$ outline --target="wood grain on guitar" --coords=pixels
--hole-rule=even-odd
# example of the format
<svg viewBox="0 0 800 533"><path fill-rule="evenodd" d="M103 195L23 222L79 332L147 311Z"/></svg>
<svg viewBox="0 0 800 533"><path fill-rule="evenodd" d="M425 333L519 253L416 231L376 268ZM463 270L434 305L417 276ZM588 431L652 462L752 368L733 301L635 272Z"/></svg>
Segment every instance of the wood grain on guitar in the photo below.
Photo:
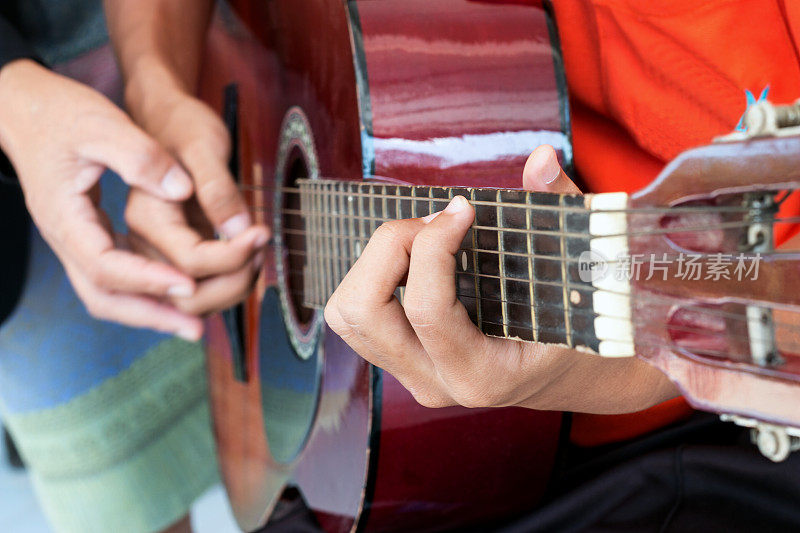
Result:
<svg viewBox="0 0 800 533"><path fill-rule="evenodd" d="M760 107L749 136L731 138L681 154L650 187L634 195L552 195L519 191L521 168L536 144L554 144L565 168L572 164L567 101L554 22L539 2L403 1L235 0L218 15L208 45L201 93L210 104L220 106L224 87L236 82L239 95L239 154L242 186L257 218L276 228L272 252L254 292L228 329L243 333L234 347L219 317L210 318L207 348L213 418L223 478L238 522L247 531L264 524L286 485L296 486L326 531L424 531L494 523L530 508L545 491L563 426L561 413L516 409L422 409L392 376L368 365L325 327L320 309L382 220L428 215L457 193L466 196L476 208L476 221L458 253L457 293L475 322L486 334L532 341L563 343L585 351L587 356L640 356L668 373L694 405L763 431L758 444L776 460L794 445L785 426L800 427L798 340L797 255L771 249L774 226L798 221L778 218L775 207L800 185L800 137L787 134L794 111ZM728 255L750 269L758 261L757 278L705 278ZM684 279L688 257L703 273L699 279ZM244 363L233 372L236 347L243 347Z"/></svg>

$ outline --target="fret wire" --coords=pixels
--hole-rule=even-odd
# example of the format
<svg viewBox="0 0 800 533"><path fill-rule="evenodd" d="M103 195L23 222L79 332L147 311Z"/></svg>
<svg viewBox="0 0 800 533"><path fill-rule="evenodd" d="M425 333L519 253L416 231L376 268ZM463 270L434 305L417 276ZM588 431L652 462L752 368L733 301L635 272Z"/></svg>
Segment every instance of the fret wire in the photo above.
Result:
<svg viewBox="0 0 800 533"><path fill-rule="evenodd" d="M320 234L318 244L318 252L320 256L319 267L319 273L321 289L321 296L320 300L324 299L324 295L328 294L328 287L327 278L329 274L326 263L327 259L324 257L326 236L325 238L324 232L327 230L326 225L325 208L325 199L324 190L318 188L318 212L319 226L323 233Z"/></svg>
<svg viewBox="0 0 800 533"><path fill-rule="evenodd" d="M482 292L480 290L481 286L479 276L474 276L474 281L476 300L476 317L478 328L483 332L483 311L480 297ZM477 231L472 227L472 241L473 249L477 248ZM473 268L477 273L478 267L478 253L473 251ZM473 202L475 199L475 189L470 189L470 198ZM448 194L451 199L453 196L453 192L450 188Z"/></svg>
<svg viewBox="0 0 800 533"><path fill-rule="evenodd" d="M535 301L535 272L533 267L532 244L533 235L529 234L526 237L526 245L528 254L527 263L530 281L529 286L529 296L532 330L532 334L534 341L538 341L539 337L536 312L534 303ZM532 222L531 219L531 210L526 210L526 228L530 231ZM526 191L526 202L530 202L530 193Z"/></svg>
<svg viewBox="0 0 800 533"><path fill-rule="evenodd" d="M328 187L321 191L321 201L322 207L320 214L322 225L326 233L330 232L331 218L325 215L330 212L330 201ZM324 286L324 295L331 294L330 285L330 279L333 274L332 267L331 258L323 257L323 273L325 277ZM330 237L323 234L322 245L322 253L325 254L330 248Z"/></svg>
<svg viewBox="0 0 800 533"><path fill-rule="evenodd" d="M384 195L382 200L381 207L381 212L384 218L388 216L388 200L387 195ZM384 192L388 189L387 186L382 186Z"/></svg>
<svg viewBox="0 0 800 533"><path fill-rule="evenodd" d="M346 228L348 221L345 209L345 205L346 197L342 194L337 202L339 213L341 215L339 219L339 228L340 234L346 235ZM339 275L337 278L337 286L343 279L349 268L346 262L346 258L341 256L339 264ZM340 239L337 243L337 246L341 251L343 242L347 242ZM337 191L344 189L343 185L339 185ZM342 184L345 182L338 182Z"/></svg>
<svg viewBox="0 0 800 533"><path fill-rule="evenodd" d="M375 197L374 195L369 198L369 203L370 219L373 219L376 218L375 203ZM374 223L370 220L370 228L371 228L370 235L374 234L375 230ZM370 184L370 191L373 192L374 190L374 185Z"/></svg>
<svg viewBox="0 0 800 533"><path fill-rule="evenodd" d="M304 245L304 249L308 247L308 240L317 238L313 219L314 212L313 205L313 195L305 195L305 199L301 198L301 208L306 209L302 206L307 206L309 213L307 218L303 224L303 228L314 233L309 237L304 237L303 241ZM313 298L316 294L314 285L315 279L313 269L313 265L315 258L313 254L306 258L303 264L303 272L304 290ZM290 248L287 243L287 248Z"/></svg>
<svg viewBox="0 0 800 533"><path fill-rule="evenodd" d="M498 252L498 270L501 277L500 284L501 299L503 300L501 305L502 319L506 323L508 315L508 308L506 298L505 263L503 236L501 228L497 232ZM495 209L498 227L503 225L503 207L499 205L501 201L501 191L498 189L496 193L496 198L498 205ZM503 325L503 331L505 336L509 336L508 325Z"/></svg>
<svg viewBox="0 0 800 533"><path fill-rule="evenodd" d="M312 293L310 284L313 279L310 272L305 272L303 275L303 279L304 291L310 294ZM300 195L300 209L308 212L310 208L309 204L310 198L308 195ZM313 232L313 228L311 226L311 221L310 217L306 217L303 221L303 228ZM292 272L287 272L286 276L287 278L291 277ZM307 258L304 263L305 264L309 263ZM308 270L307 266L303 270ZM283 219L286 217L282 216L280 217Z"/></svg>
<svg viewBox="0 0 800 533"><path fill-rule="evenodd" d="M360 255L362 250L361 241L364 237L363 222L360 218L363 207L360 198L353 197L352 206L353 204L353 224L355 229L356 237L355 242L348 247L353 253L354 259L353 261L357 260Z"/></svg>
<svg viewBox="0 0 800 533"><path fill-rule="evenodd" d="M316 262L317 273L318 301L322 301L326 292L325 280L323 258L320 256ZM315 194L316 198L315 204L317 209L316 218L317 220L315 224L318 229L322 229L323 227L322 191L317 189ZM316 250L315 253L319 255L322 250L322 244L323 238L321 235L317 237L315 245Z"/></svg>
<svg viewBox="0 0 800 533"><path fill-rule="evenodd" d="M338 193L337 189L340 182L336 181L333 185L332 204L332 212L335 216L332 220L332 227L336 234L333 238L332 247L335 251L335 266L332 290L335 290L342 278L341 272L343 264L343 259L341 256L341 250L339 245L342 239L342 234L341 227L342 217L339 209L339 202L341 197Z"/></svg>
<svg viewBox="0 0 800 533"><path fill-rule="evenodd" d="M403 200L399 199L395 201L395 205L396 219L402 219L402 208L401 210ZM402 303L404 300L405 286L401 286L403 287L399 287L399 301ZM400 186L395 186L395 194L400 197Z"/></svg>
<svg viewBox="0 0 800 533"><path fill-rule="evenodd" d="M402 204L402 200L396 200L395 203L396 219L399 220L403 218L402 216L402 212L401 208ZM399 196L400 187L396 185L395 190L396 188L396 194Z"/></svg>
<svg viewBox="0 0 800 533"><path fill-rule="evenodd" d="M318 242L318 249L317 253L321 256L318 262L320 285L320 300L321 302L328 293L328 277L330 274L329 269L326 268L326 259L320 255L325 252L325 239L324 235L320 235ZM324 214L325 198L323 189L318 189L317 194L318 198L317 202L318 210L318 227L325 232L326 226L326 222Z"/></svg>
<svg viewBox="0 0 800 533"><path fill-rule="evenodd" d="M340 231L342 235L347 235L347 230L349 219L346 210L346 195L341 195L338 203L341 216L339 224L340 226ZM340 257L340 274L337 281L337 286L342 281L349 269L347 256ZM343 239L339 239L338 246L340 250L347 249L346 244L350 240ZM340 185L340 189L345 188ZM339 182L343 184L345 182Z"/></svg>
<svg viewBox="0 0 800 533"><path fill-rule="evenodd" d="M330 270L331 274L330 279L330 284L327 293L330 295L338 284L338 262L331 257L330 266ZM331 193L334 185L329 185L329 190L327 191L329 195L329 203L327 211L329 213L335 213L334 206L334 197ZM333 253L334 247L334 237L331 235L329 246L331 253ZM329 216L329 229L332 233L333 231L334 218ZM323 218L327 215L323 214Z"/></svg>
<svg viewBox="0 0 800 533"><path fill-rule="evenodd" d="M314 192L305 195L307 204L310 208L305 226L313 235L304 237L304 249L313 248L304 262L304 285L309 286L308 293L310 298L315 299L317 295L316 288L316 274L314 271L316 260L316 247L314 246L317 236L315 215L316 213L314 205ZM301 207L303 201L301 198ZM291 252L290 248L287 253Z"/></svg>
<svg viewBox="0 0 800 533"><path fill-rule="evenodd" d="M353 195L348 195L348 212L350 216L349 222L350 234L353 237L352 242L359 242L355 240L357 238L356 233L356 223L354 207L355 200ZM349 252L353 252L352 245L348 243L346 246ZM352 265L348 265L346 269L348 272Z"/></svg>
<svg viewBox="0 0 800 533"><path fill-rule="evenodd" d="M313 273L315 288L315 299L319 302L322 298L324 291L321 285L322 272L321 257L319 257L321 236L318 234L314 236L313 243L315 258L312 268L317 270ZM319 201L321 195L317 189L311 191L312 197L312 203L314 210L311 217L314 221L314 226L315 230L319 230L320 226L322 210Z"/></svg>
<svg viewBox="0 0 800 533"><path fill-rule="evenodd" d="M368 234L365 230L365 221L363 216L359 216L359 233L361 237L362 237ZM360 197L358 203L358 209L359 215L363 215L364 205ZM363 248L358 248L362 251L363 251ZM360 251L358 255L360 256ZM362 246L359 244L360 247Z"/></svg>
<svg viewBox="0 0 800 533"><path fill-rule="evenodd" d="M411 191L411 206L412 218L419 218L417 214L417 207L416 194L417 188L412 186Z"/></svg>
<svg viewBox="0 0 800 533"><path fill-rule="evenodd" d="M571 326L569 313L570 305L568 294L569 279L567 273L566 262L561 262L561 270L563 285L564 318L565 322L566 338L567 346L573 347ZM567 253L565 236L562 234L560 239L561 255L566 258ZM565 216L565 212L559 211L559 226L562 230L566 229ZM559 198L560 205L563 205L565 198L563 194Z"/></svg>
<svg viewBox="0 0 800 533"><path fill-rule="evenodd" d="M315 301L317 298L317 289L316 285L317 279L316 272L314 271L316 262L316 254L317 250L315 244L317 238L316 223L315 194L312 190L309 194L301 195L306 197L309 204L308 225L309 231L313 232L311 236L304 236L305 249L309 249L309 244L312 249L304 262L305 267L304 280L304 284L309 286L309 297ZM291 253L290 249L287 253Z"/></svg>

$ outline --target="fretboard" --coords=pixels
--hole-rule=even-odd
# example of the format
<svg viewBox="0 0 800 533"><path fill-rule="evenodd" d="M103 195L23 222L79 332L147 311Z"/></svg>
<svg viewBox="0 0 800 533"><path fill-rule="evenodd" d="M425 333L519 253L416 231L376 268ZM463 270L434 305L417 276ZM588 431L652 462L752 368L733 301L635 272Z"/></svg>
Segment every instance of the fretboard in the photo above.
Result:
<svg viewBox="0 0 800 533"><path fill-rule="evenodd" d="M599 342L594 328L593 285L580 280L577 257L590 249L590 213L585 196L529 192L517 190L393 185L379 182L350 182L330 180L299 180L305 240L304 301L311 307L323 306L363 250L373 232L385 221L424 216L444 209L453 196L462 195L474 206L476 216L456 255L456 293L474 322L486 335L587 347L597 352Z"/></svg>

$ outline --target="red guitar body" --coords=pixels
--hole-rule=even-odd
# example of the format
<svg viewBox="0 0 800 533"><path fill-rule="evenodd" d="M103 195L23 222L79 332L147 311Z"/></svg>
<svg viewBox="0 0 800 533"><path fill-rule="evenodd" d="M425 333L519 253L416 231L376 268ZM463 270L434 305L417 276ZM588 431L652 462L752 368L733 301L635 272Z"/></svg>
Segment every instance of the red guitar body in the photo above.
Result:
<svg viewBox="0 0 800 533"><path fill-rule="evenodd" d="M209 320L207 348L213 416L222 473L236 517L245 531L264 524L285 487L296 486L326 531L428 531L496 523L532 508L543 494L551 474L562 425L562 413L512 409L481 410L421 408L393 377L367 364L323 324L321 311L302 306L302 261L287 254L282 246L296 238L288 231L294 222L279 211L295 202L288 190L294 179L314 176L358 181L367 176L418 184L519 188L525 157L537 144L548 143L559 148L565 166L570 162L568 115L554 26L540 2L444 0L239 0L217 16L208 45L201 92L206 101L221 110L225 88L236 83L238 107L227 108L237 112L236 149L240 179L258 219L274 227L278 235L254 293L239 312Z"/></svg>

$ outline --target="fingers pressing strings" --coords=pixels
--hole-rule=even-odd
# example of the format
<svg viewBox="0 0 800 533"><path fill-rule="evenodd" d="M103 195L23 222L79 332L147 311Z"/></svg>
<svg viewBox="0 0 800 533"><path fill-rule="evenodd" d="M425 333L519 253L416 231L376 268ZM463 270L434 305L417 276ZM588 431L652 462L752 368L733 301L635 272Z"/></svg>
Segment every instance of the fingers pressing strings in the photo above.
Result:
<svg viewBox="0 0 800 533"><path fill-rule="evenodd" d="M325 309L325 318L332 329L369 362L387 371L400 381L422 405L437 406L449 404L448 398L435 379L432 364L409 321L401 304L394 296L395 290L407 274L414 238L426 224L421 218L389 222L381 226L367 245L359 258L334 293Z"/></svg>
<svg viewBox="0 0 800 533"><path fill-rule="evenodd" d="M443 212L431 217L430 221L417 235L413 243L404 298L405 313L418 338L441 375L452 373L454 364L460 372L468 362L463 359L484 343L484 336L471 321L464 306L457 300L455 277L455 254L474 218L474 210L462 196L456 196ZM455 353L458 361L452 360Z"/></svg>

